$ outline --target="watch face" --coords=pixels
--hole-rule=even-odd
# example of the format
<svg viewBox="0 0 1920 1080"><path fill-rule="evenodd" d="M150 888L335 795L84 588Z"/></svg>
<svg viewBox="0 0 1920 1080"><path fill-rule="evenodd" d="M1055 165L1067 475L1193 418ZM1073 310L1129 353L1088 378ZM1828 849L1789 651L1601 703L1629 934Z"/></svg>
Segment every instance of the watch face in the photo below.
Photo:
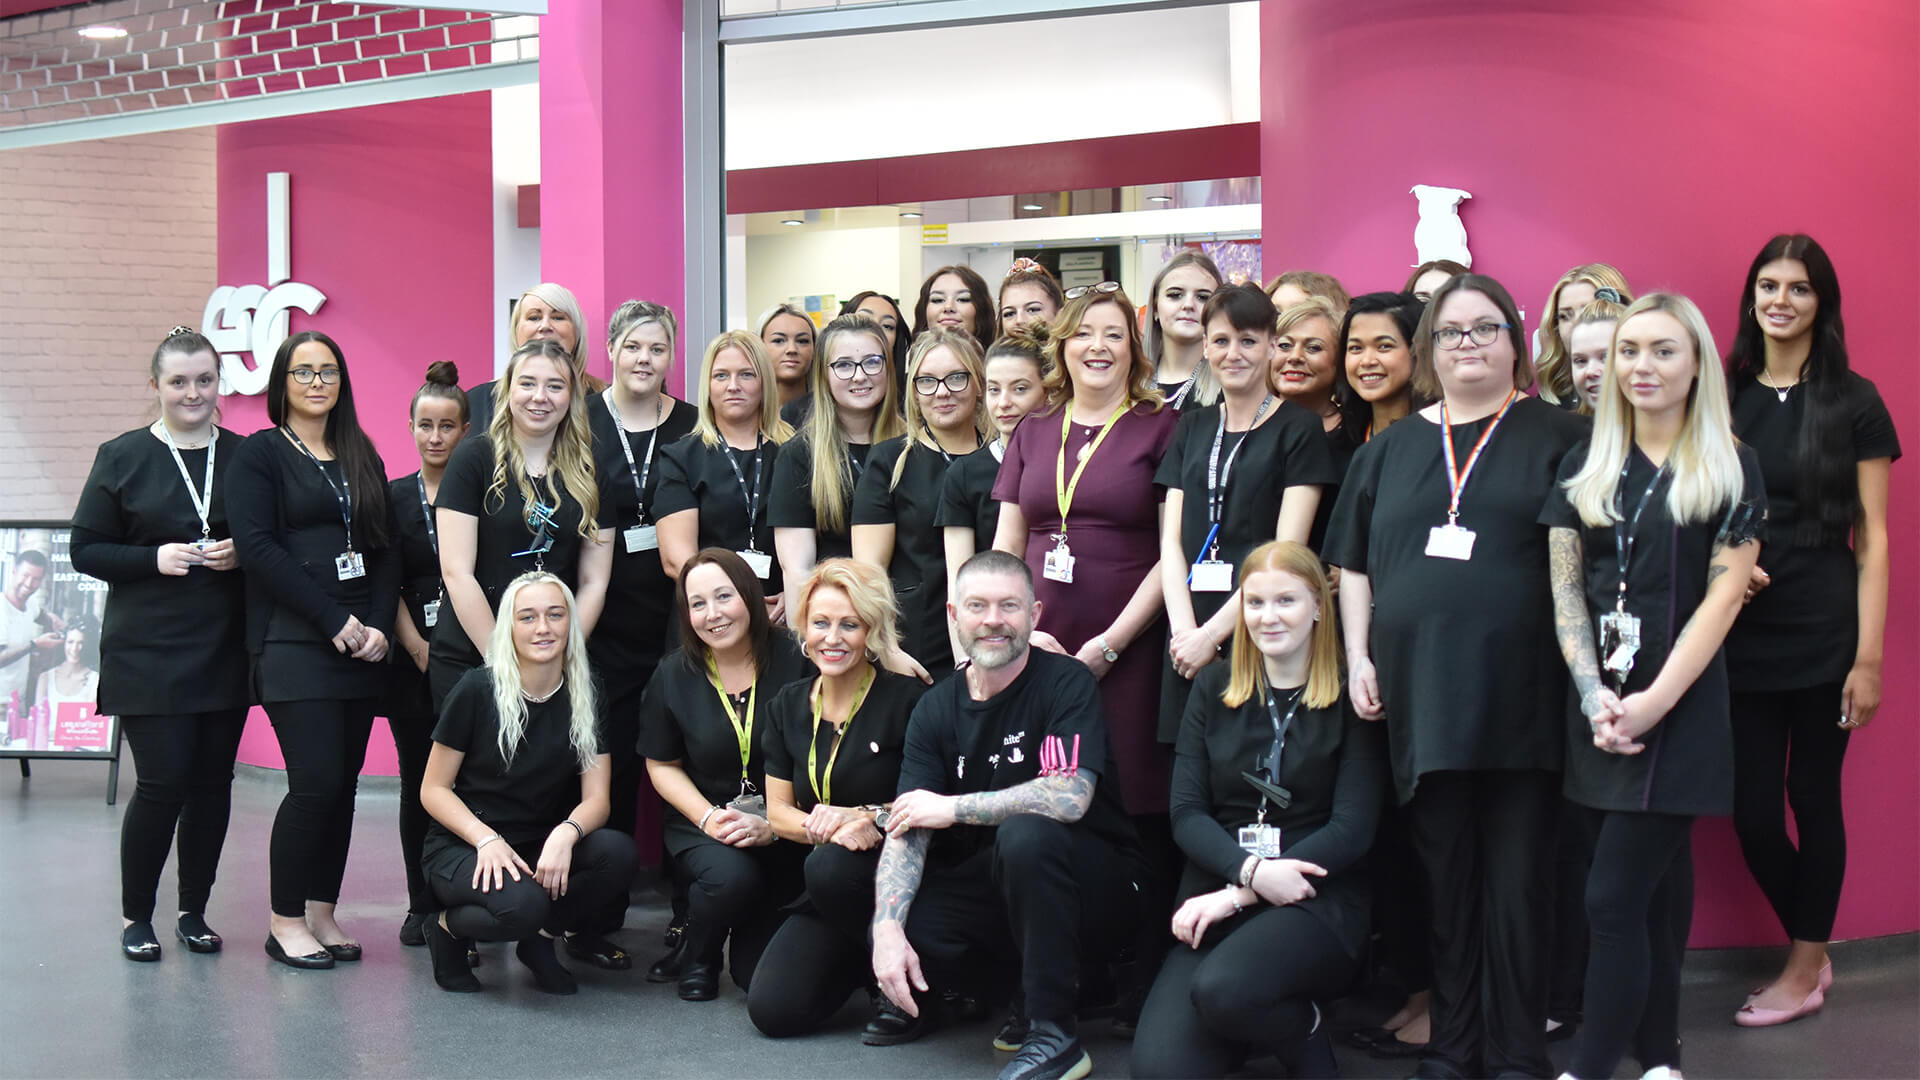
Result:
<svg viewBox="0 0 1920 1080"><path fill-rule="evenodd" d="M890 809L881 809L875 816L874 822L876 827L884 832L890 819Z"/></svg>

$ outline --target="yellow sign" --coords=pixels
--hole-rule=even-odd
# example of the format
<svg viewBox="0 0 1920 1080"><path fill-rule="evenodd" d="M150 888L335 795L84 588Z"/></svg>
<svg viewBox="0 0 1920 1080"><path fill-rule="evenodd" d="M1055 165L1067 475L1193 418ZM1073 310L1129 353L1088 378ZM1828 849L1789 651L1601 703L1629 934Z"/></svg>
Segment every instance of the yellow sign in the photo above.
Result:
<svg viewBox="0 0 1920 1080"><path fill-rule="evenodd" d="M922 226L922 244L927 245L943 245L948 243L948 234L949 226L945 224L931 224Z"/></svg>

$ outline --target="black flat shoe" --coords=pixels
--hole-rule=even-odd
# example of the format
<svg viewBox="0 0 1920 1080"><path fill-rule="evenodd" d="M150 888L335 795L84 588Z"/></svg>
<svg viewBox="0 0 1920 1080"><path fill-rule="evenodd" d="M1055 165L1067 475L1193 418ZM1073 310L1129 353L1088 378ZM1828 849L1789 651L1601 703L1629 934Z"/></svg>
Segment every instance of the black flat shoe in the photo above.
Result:
<svg viewBox="0 0 1920 1080"><path fill-rule="evenodd" d="M676 981L682 973L685 964L687 951L684 937L678 937L671 949L649 967L645 977L648 982L661 983Z"/></svg>
<svg viewBox="0 0 1920 1080"><path fill-rule="evenodd" d="M398 935L401 945L411 947L421 947L425 945L424 926L430 917L423 913L409 912L404 921Z"/></svg>
<svg viewBox="0 0 1920 1080"><path fill-rule="evenodd" d="M265 943L265 950L268 956L279 963L298 969L307 970L329 969L335 966L335 957L325 949L316 952L298 956L288 954L278 940L270 934Z"/></svg>
<svg viewBox="0 0 1920 1080"><path fill-rule="evenodd" d="M865 1026L861 1036L862 1043L869 1046L886 1046L901 1045L917 1040L929 1030L928 1011L932 1004L931 998L921 1005L921 1015L917 1017L909 1015L882 992L871 988L870 993L876 1013Z"/></svg>
<svg viewBox="0 0 1920 1080"><path fill-rule="evenodd" d="M422 928L424 942L431 959L434 980L442 990L459 993L479 992L483 988L470 969L468 959L468 946L444 929L437 918L429 916Z"/></svg>
<svg viewBox="0 0 1920 1080"><path fill-rule="evenodd" d="M717 997L719 969L717 964L694 962L686 965L678 981L677 990L679 998L686 1001L711 1001Z"/></svg>
<svg viewBox="0 0 1920 1080"><path fill-rule="evenodd" d="M670 922L663 934L663 946L671 950L678 949L684 938L686 919L685 915L676 915Z"/></svg>
<svg viewBox="0 0 1920 1080"><path fill-rule="evenodd" d="M217 953L221 951L223 943L221 936L209 927L200 913L188 913L180 916L176 925L176 935L188 948L191 952L203 954Z"/></svg>
<svg viewBox="0 0 1920 1080"><path fill-rule="evenodd" d="M549 994L570 995L577 993L579 984L560 962L554 952L551 939L536 935L517 943L515 951L517 958L529 969L539 989Z"/></svg>
<svg viewBox="0 0 1920 1080"><path fill-rule="evenodd" d="M604 970L625 971L633 966L631 957L625 950L600 935L570 934L565 937L565 950L569 956L589 963Z"/></svg>
<svg viewBox="0 0 1920 1080"><path fill-rule="evenodd" d="M357 943L332 944L323 944L323 948L335 962L356 962L361 960L363 951L361 945Z"/></svg>
<svg viewBox="0 0 1920 1080"><path fill-rule="evenodd" d="M138 962L155 962L162 958L162 949L153 929L151 922L135 922L123 928L121 943L123 954L127 959Z"/></svg>

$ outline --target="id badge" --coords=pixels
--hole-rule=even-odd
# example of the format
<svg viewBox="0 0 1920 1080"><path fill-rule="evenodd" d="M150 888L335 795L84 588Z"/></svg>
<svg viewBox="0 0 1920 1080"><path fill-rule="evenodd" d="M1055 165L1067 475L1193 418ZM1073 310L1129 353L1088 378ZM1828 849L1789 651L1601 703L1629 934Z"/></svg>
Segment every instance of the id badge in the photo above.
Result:
<svg viewBox="0 0 1920 1080"><path fill-rule="evenodd" d="M740 812L763 818L768 816L765 796L757 793L749 794L744 793L735 797L730 803L731 807Z"/></svg>
<svg viewBox="0 0 1920 1080"><path fill-rule="evenodd" d="M1047 552L1044 558L1043 569L1043 577L1048 580L1069 584L1073 582L1073 570L1075 559L1066 546L1062 545Z"/></svg>
<svg viewBox="0 0 1920 1080"><path fill-rule="evenodd" d="M1603 614L1600 620L1601 650L1606 670L1623 680L1631 672L1640 642L1641 619L1632 614L1617 610Z"/></svg>
<svg viewBox="0 0 1920 1080"><path fill-rule="evenodd" d="M1281 854L1281 830L1276 826L1264 824L1255 824L1238 828L1238 842L1240 847L1249 854L1262 859L1278 859Z"/></svg>
<svg viewBox="0 0 1920 1080"><path fill-rule="evenodd" d="M764 581L769 579L772 566L772 557L766 553L751 549L736 552L745 562L758 578Z"/></svg>
<svg viewBox="0 0 1920 1080"><path fill-rule="evenodd" d="M436 627L440 608L441 601L437 599L426 603L423 607L423 620L426 628Z"/></svg>
<svg viewBox="0 0 1920 1080"><path fill-rule="evenodd" d="M1475 538L1473 531L1452 523L1432 528L1425 551L1426 556L1464 561L1470 560Z"/></svg>
<svg viewBox="0 0 1920 1080"><path fill-rule="evenodd" d="M348 551L337 557L335 561L338 580L345 581L364 577L366 573L363 556L360 552Z"/></svg>
<svg viewBox="0 0 1920 1080"><path fill-rule="evenodd" d="M1225 593L1233 591L1232 581L1233 569L1232 564L1218 560L1203 560L1192 565L1190 579L1190 592L1210 592Z"/></svg>
<svg viewBox="0 0 1920 1080"><path fill-rule="evenodd" d="M637 525L623 530L623 542L627 554L658 550L657 527L652 525Z"/></svg>

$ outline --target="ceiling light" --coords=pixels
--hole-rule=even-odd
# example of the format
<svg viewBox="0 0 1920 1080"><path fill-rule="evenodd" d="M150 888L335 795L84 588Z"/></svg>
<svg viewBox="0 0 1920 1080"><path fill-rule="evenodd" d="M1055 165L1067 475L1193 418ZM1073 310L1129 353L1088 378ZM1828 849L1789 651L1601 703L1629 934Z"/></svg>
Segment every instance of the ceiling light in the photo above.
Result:
<svg viewBox="0 0 1920 1080"><path fill-rule="evenodd" d="M907 211L899 213L899 217L906 219L918 219L922 217L921 212Z"/></svg>
<svg viewBox="0 0 1920 1080"><path fill-rule="evenodd" d="M803 226L804 220L797 218L782 219L781 224L787 226Z"/></svg>
<svg viewBox="0 0 1920 1080"><path fill-rule="evenodd" d="M1034 212L1044 210L1044 206L1037 203L1022 204L1021 209L1024 211Z"/></svg>
<svg viewBox="0 0 1920 1080"><path fill-rule="evenodd" d="M1167 203L1173 201L1173 197L1169 195L1161 194L1147 196L1148 201L1159 203Z"/></svg>
<svg viewBox="0 0 1920 1080"><path fill-rule="evenodd" d="M100 24L82 27L77 32L81 37L92 40L113 40L122 39L128 37L128 31L122 26Z"/></svg>

